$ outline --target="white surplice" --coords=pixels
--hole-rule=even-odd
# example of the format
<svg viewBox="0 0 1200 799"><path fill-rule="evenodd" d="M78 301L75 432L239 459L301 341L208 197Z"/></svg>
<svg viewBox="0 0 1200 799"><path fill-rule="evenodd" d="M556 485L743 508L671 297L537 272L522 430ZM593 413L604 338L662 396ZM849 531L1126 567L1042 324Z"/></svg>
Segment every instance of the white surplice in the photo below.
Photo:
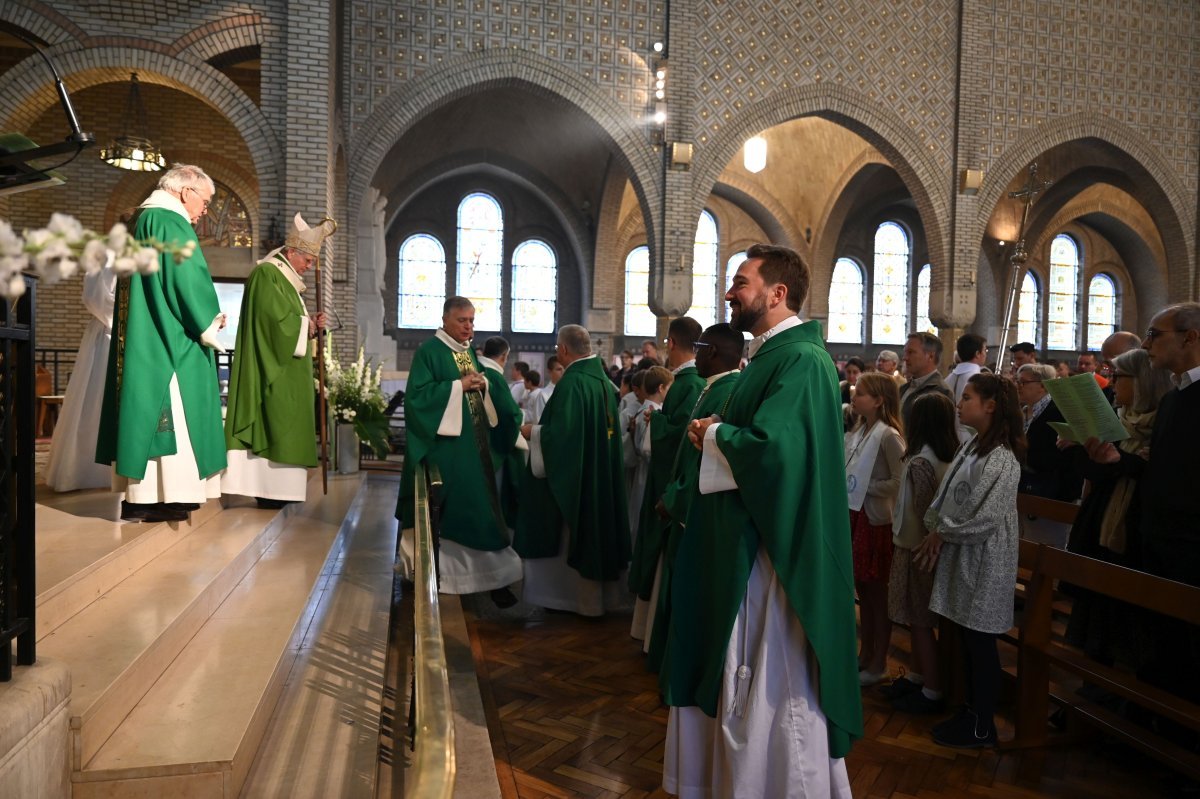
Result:
<svg viewBox="0 0 1200 799"><path fill-rule="evenodd" d="M102 402L106 380L117 274L108 266L84 278L83 303L92 317L85 328L51 443L46 470L46 483L52 489L59 492L95 488L108 488L111 484L111 465L95 463L96 446Z"/></svg>

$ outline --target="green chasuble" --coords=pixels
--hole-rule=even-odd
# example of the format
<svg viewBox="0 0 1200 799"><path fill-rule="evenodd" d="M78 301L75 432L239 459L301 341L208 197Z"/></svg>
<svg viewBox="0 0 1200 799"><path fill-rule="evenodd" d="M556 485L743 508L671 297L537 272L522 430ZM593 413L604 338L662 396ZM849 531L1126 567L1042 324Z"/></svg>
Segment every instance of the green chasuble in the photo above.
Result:
<svg viewBox="0 0 1200 799"><path fill-rule="evenodd" d="M689 507L698 488L698 478L701 460L701 454L684 435L677 449L672 467L671 478L663 490L662 501L671 518L664 528L662 572L656 612L647 657L647 668L652 671L661 671L663 667L671 610L671 583L673 567L681 536L686 535L685 524ZM741 373L735 370L719 378L703 390L688 420L710 417L715 414L723 418L727 410L727 404Z"/></svg>
<svg viewBox="0 0 1200 799"><path fill-rule="evenodd" d="M680 442L684 437L691 412L706 383L694 366L688 366L678 372L667 393L660 412L651 413L650 422L651 455L629 576L629 587L643 600L650 600L667 523L658 516L655 507L671 475L671 471Z"/></svg>
<svg viewBox="0 0 1200 799"><path fill-rule="evenodd" d="M176 264L172 254L160 253L157 273L124 277L117 282L111 347L96 452L97 463L114 463L116 473L131 479L144 479L148 460L177 453L169 390L172 374L177 377L189 437L200 479L210 476L227 467L214 351L199 341L221 311L203 252L197 246L191 257ZM148 207L138 212L132 236L180 245L198 238L186 217L166 208Z"/></svg>
<svg viewBox="0 0 1200 799"><path fill-rule="evenodd" d="M493 401L498 419L497 427L491 430L492 462L500 478L499 500L506 525L510 528L515 528L520 484L524 472L526 457L525 452L515 446L523 419L523 413L512 396L510 388L503 375L503 371L492 366L496 362L483 358L484 373L489 383L489 394Z"/></svg>
<svg viewBox="0 0 1200 799"><path fill-rule="evenodd" d="M727 645L760 543L764 547L800 621L818 665L816 679L822 710L827 717L831 757L845 757L853 740L864 733L856 660L856 629L840 400L837 376L817 322L808 322L768 337L741 375L716 435L717 446L728 461L739 489L693 496L673 566L670 627L662 683L668 706L699 706L708 716L715 716Z"/></svg>
<svg viewBox="0 0 1200 799"><path fill-rule="evenodd" d="M560 553L564 523L567 528L567 564L585 578L598 581L614 581L627 566L631 554L622 450L616 394L599 358L591 357L572 363L565 371L542 414L540 436L546 478L534 477L531 463L526 469L521 491L514 549L524 558L554 557Z"/></svg>
<svg viewBox="0 0 1200 799"><path fill-rule="evenodd" d="M296 289L272 258L262 262L252 271L245 287L230 379L225 427L226 449L242 449L277 463L312 468L318 464L315 439L315 393L311 348L306 344L302 357L295 357L295 351L303 328L306 342L308 322L302 301Z"/></svg>
<svg viewBox="0 0 1200 799"><path fill-rule="evenodd" d="M405 527L413 526L415 481L420 464L427 462L437 465L443 481L441 500L441 536L464 546L483 551L495 551L509 547L509 537L497 494L493 460L494 434L498 431L488 426L482 392L465 392L461 400L461 426L459 435L442 435L438 432L454 386L466 373L482 371L472 349L468 346L458 353L436 335L423 344L415 353L405 392L406 449L402 481L396 515ZM515 443L515 431L520 422L515 410L509 409L508 416L498 422L514 435L507 447Z"/></svg>

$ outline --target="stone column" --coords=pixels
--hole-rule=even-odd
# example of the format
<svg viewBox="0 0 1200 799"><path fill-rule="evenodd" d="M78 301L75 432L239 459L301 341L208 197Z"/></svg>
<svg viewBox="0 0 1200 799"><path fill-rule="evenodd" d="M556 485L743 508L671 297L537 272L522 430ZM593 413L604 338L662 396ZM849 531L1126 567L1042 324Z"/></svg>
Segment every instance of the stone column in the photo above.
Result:
<svg viewBox="0 0 1200 799"><path fill-rule="evenodd" d="M385 371L396 369L395 343L384 334L386 306L385 299L386 283L385 276L388 260L385 242L385 215L387 200L375 188L370 188L357 225L356 259L357 267L357 325L363 337L366 355L377 363L383 363Z"/></svg>

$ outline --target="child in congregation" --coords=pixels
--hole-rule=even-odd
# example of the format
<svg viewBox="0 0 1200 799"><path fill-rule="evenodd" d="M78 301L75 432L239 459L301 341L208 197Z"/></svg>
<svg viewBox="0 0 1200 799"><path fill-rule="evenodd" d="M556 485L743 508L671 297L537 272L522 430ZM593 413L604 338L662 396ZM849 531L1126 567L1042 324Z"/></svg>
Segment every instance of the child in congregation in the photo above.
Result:
<svg viewBox="0 0 1200 799"><path fill-rule="evenodd" d="M996 637L1012 627L1019 543L1017 492L1025 446L1022 416L1014 382L990 373L971 376L959 404L959 420L977 433L965 446L961 446L923 520L929 532L914 555L916 562L935 572L930 609L959 626L966 655L966 703L955 715L933 727L933 740L940 745L957 748L988 748L998 743L994 717L1000 689L1001 671Z"/></svg>
<svg viewBox="0 0 1200 799"><path fill-rule="evenodd" d="M893 623L907 625L910 630L912 659L910 670L879 690L880 694L891 701L893 708L905 712L923 714L940 712L945 706L938 671L935 633L939 618L929 607L933 584L933 572L919 568L913 556L928 533L923 519L959 445L956 429L956 410L950 398L940 393L928 393L917 398L912 405L904 455L904 469L892 524L894 551L888 587L888 616Z"/></svg>
<svg viewBox="0 0 1200 799"><path fill-rule="evenodd" d="M887 654L890 644L891 624L888 618L888 581L892 557L892 524L893 506L900 487L904 441L902 437L897 384L888 376L878 373L865 373L858 378L852 402L858 422L845 437L845 457L855 586L860 600L861 640L859 660L859 679L862 686L875 685L888 679Z"/></svg>
<svg viewBox="0 0 1200 799"><path fill-rule="evenodd" d="M674 377L672 371L660 366L656 366L645 369L642 384L642 393L644 400L632 420L632 449L636 456L633 489L628 493L630 528L632 538L636 538L641 512L642 503L650 467L650 445L648 411L660 410Z"/></svg>

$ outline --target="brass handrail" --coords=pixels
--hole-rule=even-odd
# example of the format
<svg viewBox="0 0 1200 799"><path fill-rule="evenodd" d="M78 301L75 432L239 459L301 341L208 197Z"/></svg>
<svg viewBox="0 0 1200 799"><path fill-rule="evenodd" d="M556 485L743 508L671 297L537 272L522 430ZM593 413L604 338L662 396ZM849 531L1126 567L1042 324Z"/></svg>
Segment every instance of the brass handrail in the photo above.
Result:
<svg viewBox="0 0 1200 799"><path fill-rule="evenodd" d="M409 784L412 796L421 799L447 799L452 796L456 769L453 720L448 671L441 625L434 548L434 529L426 467L421 466L415 480L415 560L414 603L415 737L416 749ZM442 482L435 466L428 480L436 489Z"/></svg>

